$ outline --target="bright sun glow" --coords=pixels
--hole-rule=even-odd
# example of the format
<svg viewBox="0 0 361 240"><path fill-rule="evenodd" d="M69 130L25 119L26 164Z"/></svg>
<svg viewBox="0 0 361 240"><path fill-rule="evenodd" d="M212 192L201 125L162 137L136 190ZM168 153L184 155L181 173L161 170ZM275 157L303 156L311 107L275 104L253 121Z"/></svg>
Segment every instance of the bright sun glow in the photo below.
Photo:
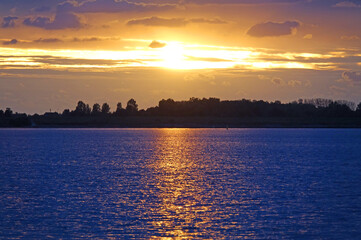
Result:
<svg viewBox="0 0 361 240"><path fill-rule="evenodd" d="M187 63L186 59L184 55L184 49L182 45L178 43L170 43L165 47L160 50L160 57L164 60L160 63L164 66L162 67L177 69L186 69L187 67Z"/></svg>
<svg viewBox="0 0 361 240"><path fill-rule="evenodd" d="M167 45L162 48L151 49L145 44L142 46L124 48L128 50L118 51L73 50L51 50L29 49L0 48L0 66L4 69L15 69L21 64L23 68L31 69L35 68L40 69L88 69L91 71L99 71L109 69L113 69L131 67L151 67L181 70L206 69L222 69L233 68L254 70L261 69L318 69L333 68L332 63L323 63L318 60L335 56L330 53L324 55L320 54L298 53L270 53L261 49L243 48L201 45L189 45L179 42L163 42ZM306 59L310 62L296 61L298 59ZM319 62L313 62L309 59L317 59ZM149 44L149 40L145 42Z"/></svg>

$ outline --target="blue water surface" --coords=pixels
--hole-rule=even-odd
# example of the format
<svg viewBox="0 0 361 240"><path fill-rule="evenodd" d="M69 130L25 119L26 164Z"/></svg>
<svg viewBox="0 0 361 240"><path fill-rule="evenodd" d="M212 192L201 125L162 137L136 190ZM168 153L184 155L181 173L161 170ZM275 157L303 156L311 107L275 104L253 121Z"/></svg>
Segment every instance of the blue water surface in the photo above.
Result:
<svg viewBox="0 0 361 240"><path fill-rule="evenodd" d="M361 129L229 129L125 129L2 129L0 133L0 239L22 238L31 239L90 239L305 239L359 239L361 235Z"/></svg>

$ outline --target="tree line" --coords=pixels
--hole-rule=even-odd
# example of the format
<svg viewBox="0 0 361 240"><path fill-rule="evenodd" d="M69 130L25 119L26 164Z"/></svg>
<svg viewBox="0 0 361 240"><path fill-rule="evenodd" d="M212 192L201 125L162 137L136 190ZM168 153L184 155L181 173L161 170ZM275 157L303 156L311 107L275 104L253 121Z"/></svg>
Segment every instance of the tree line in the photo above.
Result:
<svg viewBox="0 0 361 240"><path fill-rule="evenodd" d="M5 122L9 124L12 120L13 125L20 125L28 124L33 119L41 117L56 117L60 118L85 117L95 117L99 119L107 117L146 116L185 117L209 117L242 118L249 117L282 118L361 118L361 102L357 105L353 102L342 100L334 101L334 100L318 98L310 99L302 99L287 103L282 103L279 101L270 102L261 100L249 100L245 99L239 100L226 100L222 101L218 98L191 98L186 101L176 101L172 99L162 99L157 106L139 110L137 102L132 98L127 103L124 109L122 103L118 102L114 111L111 111L111 106L107 103L100 104L96 103L91 106L83 101L79 101L73 110L65 109L62 113L52 112L48 112L42 115L35 114L30 115L15 113L9 108L0 111L0 125Z"/></svg>
<svg viewBox="0 0 361 240"><path fill-rule="evenodd" d="M79 101L76 106L74 110L65 109L62 114L64 116L104 116L109 115L120 116L133 115L137 113L138 113L138 105L134 99L130 99L127 103L126 108L124 109L121 102L118 102L116 106L116 110L113 112L110 111L111 109L108 103L104 103L101 105L98 103L93 104L93 105L92 109L89 104L84 103L83 101Z"/></svg>

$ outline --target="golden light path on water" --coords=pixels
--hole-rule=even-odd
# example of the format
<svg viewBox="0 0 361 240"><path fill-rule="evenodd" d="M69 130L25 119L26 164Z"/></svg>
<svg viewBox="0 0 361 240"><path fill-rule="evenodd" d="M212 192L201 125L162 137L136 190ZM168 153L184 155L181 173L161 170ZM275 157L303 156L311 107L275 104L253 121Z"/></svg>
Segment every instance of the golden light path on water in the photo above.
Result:
<svg viewBox="0 0 361 240"><path fill-rule="evenodd" d="M158 216L152 223L155 229L160 231L153 237L156 239L161 235L163 239L191 239L201 237L204 233L198 231L201 229L207 229L215 217L216 213L211 210L206 198L211 198L213 194L209 191L205 192L205 190L202 186L205 180L201 170L205 167L200 165L197 161L199 150L203 151L195 145L194 136L186 129L162 129L159 133L158 140L156 143L157 148L155 162L148 167L153 170L156 178L156 185L159 193L158 197L160 200L161 204L153 209L153 215Z"/></svg>
<svg viewBox="0 0 361 240"><path fill-rule="evenodd" d="M145 183L154 185L154 190L151 195L155 194L159 204L148 204L146 216L151 216L149 219L155 232L150 239L213 239L221 236L221 231L238 231L244 227L234 220L244 208L246 216L249 210L242 207L254 200L245 200L241 198L236 198L232 201L232 205L228 207L228 214L225 213L224 209L220 209L219 206L226 203L232 195L232 191L233 179L226 183L230 177L219 172L219 162L212 158L211 152L215 151L214 146L211 142L205 141L200 141L202 134L208 134L204 130L178 129L160 129L155 132L155 138L153 143L156 148L153 155L149 157L152 161L148 161L147 167L150 171L150 177ZM243 168L243 164L241 163L233 167L239 170ZM237 185L238 190L242 189L249 184L244 182L245 186ZM254 233L248 232L243 235L251 237ZM220 146L223 143L216 143ZM220 173L217 178L217 172Z"/></svg>
<svg viewBox="0 0 361 240"><path fill-rule="evenodd" d="M86 50L54 49L32 49L10 48L0 48L0 69L78 69L111 71L115 69L134 67L153 68L184 69L216 69L239 68L252 70L263 69L334 69L336 64L328 61L331 57L343 57L347 54L342 51L322 54L318 53L292 53L288 52L280 53L270 49L263 49L232 47L187 44L180 42L167 42L163 48L151 48L147 46L127 47L120 51Z"/></svg>

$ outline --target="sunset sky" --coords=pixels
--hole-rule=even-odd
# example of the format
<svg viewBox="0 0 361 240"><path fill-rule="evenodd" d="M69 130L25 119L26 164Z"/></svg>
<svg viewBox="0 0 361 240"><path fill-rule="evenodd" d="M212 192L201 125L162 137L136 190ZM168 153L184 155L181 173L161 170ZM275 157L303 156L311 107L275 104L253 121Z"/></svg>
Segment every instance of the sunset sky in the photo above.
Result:
<svg viewBox="0 0 361 240"><path fill-rule="evenodd" d="M172 98L176 100L185 100L191 97L217 97L223 99L257 99L286 102L303 98L325 98L350 100L359 103L361 99L361 1L323 0L129 0L80 0L76 1L52 0L0 0L0 110L10 106L14 111L30 113L52 111L61 111L65 108L75 108L78 99L90 104L108 102L113 110L119 101L125 105L127 100L134 98L142 109L155 105L163 98Z"/></svg>

